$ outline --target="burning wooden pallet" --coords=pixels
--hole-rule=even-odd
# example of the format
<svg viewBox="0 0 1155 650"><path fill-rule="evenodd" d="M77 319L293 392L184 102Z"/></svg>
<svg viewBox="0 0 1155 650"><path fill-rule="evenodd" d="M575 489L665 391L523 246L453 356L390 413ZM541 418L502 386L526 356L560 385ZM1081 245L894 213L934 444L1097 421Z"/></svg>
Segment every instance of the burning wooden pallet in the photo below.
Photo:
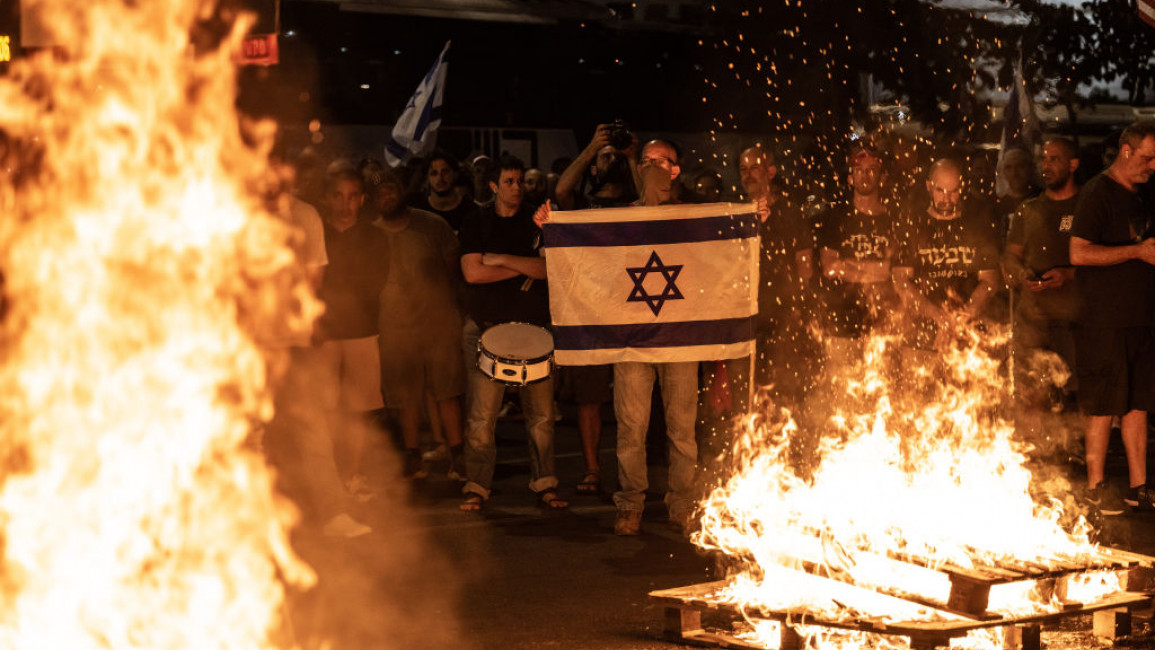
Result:
<svg viewBox="0 0 1155 650"><path fill-rule="evenodd" d="M1016 640L1010 647L1040 648L1040 625L1069 617L1095 613L1095 634L1109 638L1129 633L1129 610L1152 605L1155 582L1155 558L1110 548L1101 548L1098 556L1080 564L1060 560L1045 566L1037 563L1013 562L1006 565L965 568L953 566L933 566L916 558L891 558L943 572L951 581L949 602L935 604L919 598L904 598L932 611L928 620L896 621L864 616L836 617L824 616L804 608L776 611L744 607L746 617L781 622L780 650L794 650L805 645L792 625L804 625L908 637L912 650L928 650L949 646L950 639L963 636L974 630L999 627L1008 629L1007 638ZM666 633L680 641L691 644L735 648L763 648L727 633L707 631L701 625L702 612L713 611L741 615L737 607L723 602L717 596L728 583L721 581L652 592L650 597L665 607ZM1044 594L1056 594L1063 605L1059 612L1019 616L1004 616L987 610L991 586L1022 581L1036 581ZM1124 578L1124 590L1089 603L1066 601L1063 595L1067 578L1094 571L1120 572ZM881 593L841 583L834 576L814 576L818 580L829 580L843 590L850 588L878 597Z"/></svg>

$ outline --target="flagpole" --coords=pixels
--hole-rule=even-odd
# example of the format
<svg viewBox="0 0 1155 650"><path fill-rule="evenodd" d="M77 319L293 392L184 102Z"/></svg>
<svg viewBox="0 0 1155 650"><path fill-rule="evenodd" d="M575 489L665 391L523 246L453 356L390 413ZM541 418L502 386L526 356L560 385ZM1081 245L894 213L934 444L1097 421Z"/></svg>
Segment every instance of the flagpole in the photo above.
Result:
<svg viewBox="0 0 1155 650"><path fill-rule="evenodd" d="M755 332L755 337L753 349L749 356L748 371L748 396L746 416L754 412L755 378L755 373L757 350L757 335Z"/></svg>

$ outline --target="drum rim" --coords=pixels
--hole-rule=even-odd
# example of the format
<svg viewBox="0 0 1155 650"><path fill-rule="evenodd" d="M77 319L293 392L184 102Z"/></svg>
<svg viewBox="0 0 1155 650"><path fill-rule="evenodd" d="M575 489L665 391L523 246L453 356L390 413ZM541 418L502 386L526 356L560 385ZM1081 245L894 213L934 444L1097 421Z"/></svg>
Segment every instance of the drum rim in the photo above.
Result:
<svg viewBox="0 0 1155 650"><path fill-rule="evenodd" d="M553 373L556 367L551 355L534 362L534 365L545 362L550 371L544 375L535 379L523 382L510 380L498 377L483 370L479 363L477 366L477 371L487 378L493 381L511 386L527 386L541 382L546 380L553 376ZM523 369L528 368L528 364L523 365L522 362L510 363L510 365L520 365ZM489 355L485 355L490 359L494 361L500 361L501 359Z"/></svg>
<svg viewBox="0 0 1155 650"><path fill-rule="evenodd" d="M480 364L475 361L478 370L484 376L493 381L511 386L529 386L546 380L552 377L556 365L553 359L556 349L552 332L546 327L522 321L508 321L491 325L479 333L477 341L477 347L478 361L482 356L496 362L525 367L546 363L550 370L543 376L526 382L503 379L487 373L481 369ZM493 329L506 325L523 325L540 330L550 338L550 350L544 355L530 359L515 359L501 356L486 349L483 344L484 335Z"/></svg>
<svg viewBox="0 0 1155 650"><path fill-rule="evenodd" d="M495 324L481 331L478 336L478 346L482 346L482 341L485 335L496 328L508 325L517 325L530 327L539 330L549 337L551 353L555 348L555 342L551 331L545 327L531 323L520 321L509 321Z"/></svg>
<svg viewBox="0 0 1155 650"><path fill-rule="evenodd" d="M530 359L516 359L498 356L479 346L478 354L484 356L492 360L506 363L512 365L533 365L552 360L553 356L553 351L548 354Z"/></svg>

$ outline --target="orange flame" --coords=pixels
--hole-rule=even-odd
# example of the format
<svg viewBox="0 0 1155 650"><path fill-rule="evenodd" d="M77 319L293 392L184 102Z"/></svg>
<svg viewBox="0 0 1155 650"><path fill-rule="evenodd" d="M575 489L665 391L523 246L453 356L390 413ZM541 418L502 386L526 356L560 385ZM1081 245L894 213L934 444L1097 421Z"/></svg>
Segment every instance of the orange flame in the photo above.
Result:
<svg viewBox="0 0 1155 650"><path fill-rule="evenodd" d="M308 584L314 575L290 550L285 532L294 515L273 493L270 474L249 440L256 424L271 417L268 360L252 333L304 326L307 315L287 309L290 295L307 296L307 287L292 278L289 232L264 206L261 195L272 125L255 125L249 134L261 147L246 144L234 106L236 82L231 56L245 27L237 24L221 48L195 52L189 36L215 9L211 1L28 0L24 11L50 17L47 27L62 48L13 63L8 77L0 80L0 131L11 145L0 187L0 268L3 272L6 313L0 326L0 420L5 474L0 490L4 570L0 646L11 648L267 648L278 618L285 582Z"/></svg>
<svg viewBox="0 0 1155 650"><path fill-rule="evenodd" d="M977 565L1048 566L1094 556L1096 549L1080 516L1073 531L1061 526L1062 505L1053 500L1036 501L1031 492L1031 475L1025 466L1029 450L1002 413L1006 401L1005 370L990 350L1006 343L1006 332L970 333L939 357L901 351L896 340L880 336L867 341L863 362L834 379L839 405L826 419L817 445L817 466L808 473L794 463L806 434L787 411L773 409L747 417L730 454L735 471L701 503L701 527L692 540L702 548L721 552L728 559L731 577L719 599L745 608L784 610L800 609L835 620L865 616L893 622L941 618L943 613L892 597L946 604L950 589L949 576L935 569L949 566L967 569ZM992 587L989 609L1006 615L1059 610L1059 600L1029 582ZM1089 601L1119 589L1115 575L1106 574L1084 579L1066 597ZM822 634L843 639L816 647L858 647L843 633ZM806 573L829 575L847 584L846 594L829 580ZM967 642L972 648L984 645L977 636ZM850 585L881 591L871 594Z"/></svg>

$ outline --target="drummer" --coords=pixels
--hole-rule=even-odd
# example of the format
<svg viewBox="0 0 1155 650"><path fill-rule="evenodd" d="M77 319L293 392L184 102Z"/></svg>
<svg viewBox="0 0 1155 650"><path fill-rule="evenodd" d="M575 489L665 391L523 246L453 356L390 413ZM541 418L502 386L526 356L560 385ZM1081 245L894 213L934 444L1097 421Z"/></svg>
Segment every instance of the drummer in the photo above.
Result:
<svg viewBox="0 0 1155 650"><path fill-rule="evenodd" d="M463 489L464 500L459 508L466 511L479 511L490 493L496 458L495 428L506 385L483 375L474 363L481 334L494 325L512 322L548 327L550 323L545 262L540 253L542 232L533 222L533 209L524 204L524 164L513 156L503 156L490 172L489 186L495 196L495 200L464 220L460 232L462 273L469 286L463 344L466 355L468 408L465 429L466 484ZM554 381L552 377L520 388L521 402L529 438L530 458L530 489L536 494L539 505L551 509L567 508L569 504L558 496L554 464Z"/></svg>

